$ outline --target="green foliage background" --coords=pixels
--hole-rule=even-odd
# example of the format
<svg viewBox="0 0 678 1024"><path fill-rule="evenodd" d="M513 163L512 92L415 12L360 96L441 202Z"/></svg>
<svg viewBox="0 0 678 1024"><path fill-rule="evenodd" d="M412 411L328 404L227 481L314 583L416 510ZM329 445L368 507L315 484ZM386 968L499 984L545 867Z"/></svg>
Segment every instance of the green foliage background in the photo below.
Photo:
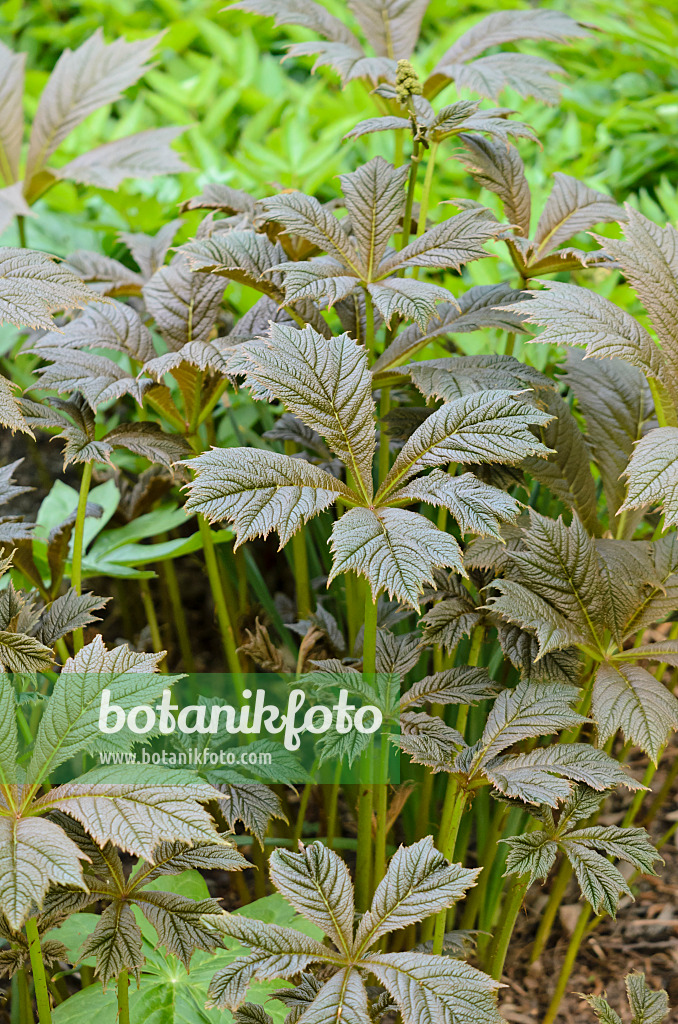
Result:
<svg viewBox="0 0 678 1024"><path fill-rule="evenodd" d="M126 249L115 240L120 230L154 233L176 213L177 203L194 195L205 181L221 181L263 196L279 188L297 188L329 199L336 194L336 175L379 153L389 158L390 139L373 136L341 144L341 136L361 118L374 112L373 102L359 81L342 93L336 74L326 68L311 76L312 57L280 62L286 41L311 39L314 34L297 27L274 29L273 21L223 9L223 0L28 0L8 0L0 6L0 38L13 49L28 52L27 115L32 118L41 89L61 50L79 45L101 25L108 41L122 35L131 40L164 31L156 65L121 101L92 115L70 135L57 156L64 163L84 148L153 126L186 125L185 134L174 146L195 172L176 176L127 181L115 192L61 182L36 206L37 219L28 225L29 245L63 255L77 247L95 248L124 259ZM574 47L547 47L570 74L557 108L506 94L503 101L534 127L544 149L521 141L531 185L549 191L551 174L558 169L631 202L659 222L678 219L678 188L674 175L678 153L675 125L678 114L678 25L670 6L630 0L621 8L608 0L548 3L599 29ZM479 17L495 10L521 7L513 0L481 0L456 6L447 0L433 0L423 25L421 55L429 65ZM466 194L465 180L457 162L450 161L437 177L439 198ZM198 213L187 215L179 241L191 236L200 218ZM544 45L526 43L521 49L543 55ZM0 241L15 245L14 227ZM342 5L333 1L326 5L340 12Z"/></svg>

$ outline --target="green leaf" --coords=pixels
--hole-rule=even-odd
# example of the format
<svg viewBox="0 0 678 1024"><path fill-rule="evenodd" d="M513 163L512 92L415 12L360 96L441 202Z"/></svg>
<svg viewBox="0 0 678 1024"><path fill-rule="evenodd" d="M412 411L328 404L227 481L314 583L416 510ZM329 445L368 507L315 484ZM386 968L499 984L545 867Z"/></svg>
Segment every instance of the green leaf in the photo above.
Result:
<svg viewBox="0 0 678 1024"><path fill-rule="evenodd" d="M506 838L501 841L507 843L510 848L506 863L506 874L528 875L530 886L538 879L546 879L555 863L558 850L557 844L547 835L541 831L536 831L513 837Z"/></svg>
<svg viewBox="0 0 678 1024"><path fill-rule="evenodd" d="M632 896L631 890L619 870L604 857L582 844L566 842L564 850L573 868L585 899L589 902L596 913L606 912L612 917L616 916L616 911L620 897L625 895Z"/></svg>
<svg viewBox="0 0 678 1024"><path fill-rule="evenodd" d="M0 813L0 905L11 927L19 930L35 905L41 907L43 898L52 883L85 890L81 861L85 857L75 844L56 824L35 817L17 818Z"/></svg>
<svg viewBox="0 0 678 1024"><path fill-rule="evenodd" d="M45 254L27 249L0 247L0 322L5 321L17 325L52 330L54 325L51 314L59 310L79 308L97 297L67 267Z"/></svg>
<svg viewBox="0 0 678 1024"><path fill-rule="evenodd" d="M279 796L266 786L259 783L219 783L216 788L221 792L220 809L230 830L239 820L256 838L263 849L265 835L272 817L287 822Z"/></svg>
<svg viewBox="0 0 678 1024"><path fill-rule="evenodd" d="M131 897L157 931L159 943L165 946L169 952L178 957L187 969L193 954L197 949L212 952L218 944L214 931L210 929L203 919L207 915L220 913L221 909L219 903L213 899L195 900L178 893L143 889L134 891Z"/></svg>
<svg viewBox="0 0 678 1024"><path fill-rule="evenodd" d="M616 826L595 825L568 832L564 839L600 849L609 856L629 863L639 871L645 874L655 874L653 862L661 858L651 843L648 833L642 828L620 828Z"/></svg>
<svg viewBox="0 0 678 1024"><path fill-rule="evenodd" d="M31 673L44 671L52 666L54 655L52 649L36 638L19 633L0 630L0 664L6 671L20 673Z"/></svg>
<svg viewBox="0 0 678 1024"><path fill-rule="evenodd" d="M389 328L395 315L400 314L403 318L416 321L421 330L426 330L430 320L437 314L436 303L443 301L455 301L452 293L447 289L434 283L407 278L390 277L377 283L370 283L367 287L375 306Z"/></svg>
<svg viewBox="0 0 678 1024"><path fill-rule="evenodd" d="M664 512L666 528L678 524L678 427L664 427L652 430L637 442L626 472L628 480L628 490L626 500L619 510L633 509L648 505L659 505Z"/></svg>
<svg viewBox="0 0 678 1024"><path fill-rule="evenodd" d="M628 998L633 1015L632 1024L660 1024L669 1013L668 996L664 990L654 991L649 988L642 973L632 973L627 975L625 979Z"/></svg>
<svg viewBox="0 0 678 1024"><path fill-rule="evenodd" d="M416 513L396 508L355 508L347 511L335 522L332 532L333 567L328 582L343 572L353 571L368 578L375 600L382 590L388 591L389 595L417 609L424 582L433 582L433 569L437 566L451 566L463 573L461 550L453 537L437 529L428 519Z"/></svg>
<svg viewBox="0 0 678 1024"><path fill-rule="evenodd" d="M96 956L96 973L105 988L110 980L117 978L121 970L128 970L139 978L144 961L141 932L129 905L122 901L116 901L106 906L99 918L95 929L85 942L80 950L79 959L84 960L92 956Z"/></svg>
<svg viewBox="0 0 678 1024"><path fill-rule="evenodd" d="M355 938L355 948L359 951L366 951L383 935L415 923L452 906L459 901L476 881L478 871L464 869L460 864L452 864L433 846L433 837L429 836L409 847L400 846L389 863L385 876L376 888L370 908L361 920Z"/></svg>
<svg viewBox="0 0 678 1024"><path fill-rule="evenodd" d="M497 688L485 669L464 666L434 673L414 683L403 695L400 700L401 711L427 703L434 704L475 704L483 700L490 699L496 695Z"/></svg>
<svg viewBox="0 0 678 1024"><path fill-rule="evenodd" d="M340 496L358 502L358 496L339 480L313 464L281 454L250 448L213 449L185 464L196 471L196 478L189 486L189 497L185 507L188 512L199 512L211 522L227 519L234 523L238 545L256 536L266 536L273 530L278 531L282 547L304 523L328 507Z"/></svg>
<svg viewBox="0 0 678 1024"><path fill-rule="evenodd" d="M500 1024L502 1018L497 1008L495 992L499 985L476 969L467 964L449 957L413 952L400 952L387 954L369 954L362 962L392 995L402 1015L404 1024L414 1024L421 1021L457 1020L466 1024Z"/></svg>
<svg viewBox="0 0 678 1024"><path fill-rule="evenodd" d="M421 469L457 462L464 464L495 463L514 464L530 454L548 455L548 451L529 430L531 424L537 425L546 423L550 417L531 406L522 402L509 391L480 391L444 405L430 415L406 442L384 482L377 493L377 500L383 499L398 485L402 485Z"/></svg>
<svg viewBox="0 0 678 1024"><path fill-rule="evenodd" d="M274 851L269 861L271 881L293 907L318 926L329 936L338 948L348 954L353 946L354 895L352 883L344 861L335 853L319 843L314 843L295 853L279 848Z"/></svg>
<svg viewBox="0 0 678 1024"><path fill-rule="evenodd" d="M270 341L244 346L248 359L248 377L267 389L308 426L317 431L332 449L347 465L366 497L372 496L372 464L375 448L374 409L371 378L365 349L346 333L327 340L310 327L299 330L278 324L271 324Z"/></svg>
<svg viewBox="0 0 678 1024"><path fill-rule="evenodd" d="M600 740L603 744L620 729L627 739L641 747L657 765L663 747L673 730L678 729L678 700L664 684L639 665L606 662L599 666L593 689L592 713L597 725Z"/></svg>
<svg viewBox="0 0 678 1024"><path fill-rule="evenodd" d="M32 757L27 773L29 779L37 781L70 758L87 749L96 741L102 742L99 721L102 690L111 690L111 701L128 710L144 701L159 697L171 680L155 674L160 655L133 653L125 644L108 652L98 634L94 640L64 665L41 719Z"/></svg>
<svg viewBox="0 0 678 1024"><path fill-rule="evenodd" d="M368 1011L367 993L358 972L350 967L345 967L324 984L309 1007L298 1020L306 1024L372 1024Z"/></svg>
<svg viewBox="0 0 678 1024"><path fill-rule="evenodd" d="M580 667L579 653L573 648L558 649L540 657L539 641L537 637L517 626L499 623L497 627L498 631L498 639L504 654L519 671L521 678L531 682L560 682L569 683L577 679Z"/></svg>
<svg viewBox="0 0 678 1024"><path fill-rule="evenodd" d="M597 996L590 996L584 995L583 997L593 1009L597 1017L601 1024L623 1024L622 1019L604 998Z"/></svg>
<svg viewBox="0 0 678 1024"><path fill-rule="evenodd" d="M569 706L578 698L579 691L576 687L553 684L537 684L521 682L512 690L505 690L497 698L489 715L481 738L478 752L474 758L475 765L485 764L515 743L529 737L549 735L563 729L578 725L585 720Z"/></svg>
<svg viewBox="0 0 678 1024"><path fill-rule="evenodd" d="M379 266L388 244L389 239L399 226L405 203L404 185L410 172L407 165L395 168L380 157L376 157L354 172L339 176L346 209L351 220L351 228L357 242L363 264L367 272L367 279L371 280L375 269Z"/></svg>
<svg viewBox="0 0 678 1024"><path fill-rule="evenodd" d="M483 482L470 472L453 478L440 470L434 470L427 476L417 478L393 494L390 500L395 503L405 499L422 501L435 506L443 506L449 510L457 521L462 534L469 533L500 536L499 529L502 522L516 522L520 509L519 502L503 491Z"/></svg>

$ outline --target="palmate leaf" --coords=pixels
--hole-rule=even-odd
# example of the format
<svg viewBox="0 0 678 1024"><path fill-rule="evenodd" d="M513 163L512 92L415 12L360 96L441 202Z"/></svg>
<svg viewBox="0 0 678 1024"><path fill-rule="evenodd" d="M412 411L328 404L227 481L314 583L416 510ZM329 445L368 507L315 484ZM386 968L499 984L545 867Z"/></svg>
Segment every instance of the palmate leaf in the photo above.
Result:
<svg viewBox="0 0 678 1024"><path fill-rule="evenodd" d="M573 648L560 648L540 657L539 642L537 637L518 626L498 623L498 639L504 654L520 673L521 678L531 682L573 682L578 676L580 665L579 653Z"/></svg>
<svg viewBox="0 0 678 1024"><path fill-rule="evenodd" d="M205 842L188 845L185 842L161 842L154 852L152 868L142 867L139 875L134 875L132 879L136 887L140 882L144 885L164 875L177 875L187 870L212 870L233 871L248 867L249 863L233 846L226 842L210 843Z"/></svg>
<svg viewBox="0 0 678 1024"><path fill-rule="evenodd" d="M453 651L464 636L470 636L473 630L483 620L483 612L476 607L468 592L437 602L422 619L424 625L422 639L422 644L426 646L443 647L448 653Z"/></svg>
<svg viewBox="0 0 678 1024"><path fill-rule="evenodd" d="M268 218L282 225L289 233L298 235L340 261L358 277L362 276L363 265L356 247L338 220L314 198L298 192L280 194L260 202Z"/></svg>
<svg viewBox="0 0 678 1024"><path fill-rule="evenodd" d="M51 667L54 655L52 649L35 637L0 629L0 665L3 671L28 674L45 671Z"/></svg>
<svg viewBox="0 0 678 1024"><path fill-rule="evenodd" d="M61 167L49 171L59 180L70 180L100 188L116 190L126 178L146 178L161 174L180 173L191 169L171 148L171 144L186 128L165 127L142 131L104 144L77 157Z"/></svg>
<svg viewBox="0 0 678 1024"><path fill-rule="evenodd" d="M370 44L378 55L397 60L409 57L416 44L422 19L427 5L426 0L362 0L349 0L349 6L358 21Z"/></svg>
<svg viewBox="0 0 678 1024"><path fill-rule="evenodd" d="M632 454L636 442L640 440L644 422L651 416L653 409L652 398L643 375L636 367L617 359L585 359L578 349L568 350L566 382L576 398L577 404L586 424L586 437L592 453L600 471L608 508L614 514L624 502L626 488L622 475Z"/></svg>
<svg viewBox="0 0 678 1024"><path fill-rule="evenodd" d="M656 584L657 576L647 543L604 539L596 542L605 610L605 621L618 647L622 648L627 629L627 624L642 604L649 587Z"/></svg>
<svg viewBox="0 0 678 1024"><path fill-rule="evenodd" d="M17 776L18 746L15 691L12 682L7 676L0 677L0 782L5 785L16 783Z"/></svg>
<svg viewBox="0 0 678 1024"><path fill-rule="evenodd" d="M500 984L468 964L448 957L414 952L385 954L370 953L363 962L393 997L401 1013L404 1024L416 1024L421 1021L458 1021L463 1024L483 1021L487 1024L500 1024L502 1018L496 1006L495 993Z"/></svg>
<svg viewBox="0 0 678 1024"><path fill-rule="evenodd" d="M219 783L216 787L220 794L219 807L228 827L233 830L239 820L257 839L262 849L269 823L274 818L287 822L280 798L274 791L259 783Z"/></svg>
<svg viewBox="0 0 678 1024"><path fill-rule="evenodd" d="M259 14L265 17L274 17L276 26L295 24L313 30L328 40L359 48L359 41L342 21L331 14L319 3L309 0L241 0L232 6L230 10L241 10Z"/></svg>
<svg viewBox="0 0 678 1024"><path fill-rule="evenodd" d="M159 943L165 946L169 952L177 956L188 970L193 953L199 949L212 953L218 944L213 930L206 925L203 919L206 915L221 913L220 903L214 899L195 900L178 893L158 891L144 889L133 893L134 901L157 931Z"/></svg>
<svg viewBox="0 0 678 1024"><path fill-rule="evenodd" d="M358 972L350 967L345 967L325 983L308 1009L298 1019L298 1024L360 1024L372 1024L368 1011L367 993Z"/></svg>
<svg viewBox="0 0 678 1024"><path fill-rule="evenodd" d="M224 289L224 282L218 276L194 273L190 268L186 256L178 251L168 266L161 266L143 286L143 297L149 313L153 316L159 331L170 349L175 350L188 343L195 341L203 342L207 340L215 325Z"/></svg>
<svg viewBox="0 0 678 1024"><path fill-rule="evenodd" d="M0 902L11 928L20 929L34 905L40 906L47 890L52 883L85 890L81 861L84 857L74 842L55 824L35 817L17 818L0 814Z"/></svg>
<svg viewBox="0 0 678 1024"><path fill-rule="evenodd" d="M562 42L569 38L586 36L588 31L567 15L559 11L548 9L498 11L485 17L461 36L441 58L431 75L431 81L438 75L447 77L446 64L472 60L490 47L527 39L535 39Z"/></svg>
<svg viewBox="0 0 678 1024"><path fill-rule="evenodd" d="M152 862L153 854L159 842L170 839L182 839L186 841L214 841L216 833L211 817L199 802L216 799L216 793L210 785L196 783L182 786L173 783L170 769L165 785L132 783L106 784L81 782L57 786L33 805L42 811L61 810L79 821L100 845L111 839L120 848Z"/></svg>
<svg viewBox="0 0 678 1024"><path fill-rule="evenodd" d="M118 237L127 246L145 278L149 278L164 264L166 256L177 232L183 224L182 219L174 219L164 224L153 236L142 232L121 232Z"/></svg>
<svg viewBox="0 0 678 1024"><path fill-rule="evenodd" d="M405 267L414 266L460 269L463 264L488 255L482 247L484 243L497 235L502 229L490 211L482 207L461 212L430 229L384 262L379 269L380 274L384 275Z"/></svg>
<svg viewBox="0 0 678 1024"><path fill-rule="evenodd" d="M147 62L159 40L158 36L130 43L121 38L108 46L104 43L102 30L98 30L74 51L67 49L62 53L42 93L33 123L27 160L26 175L27 180L40 171L47 159L73 129L91 113L100 107L119 98L123 91L139 79L148 67Z"/></svg>
<svg viewBox="0 0 678 1024"><path fill-rule="evenodd" d="M367 273L367 280L371 279L374 271L379 265L387 247L389 239L398 227L403 213L405 202L404 186L409 172L406 165L396 169L380 157L376 157L354 172L340 176L340 180L346 208L350 218L352 231L357 241L363 265Z"/></svg>
<svg viewBox="0 0 678 1024"><path fill-rule="evenodd" d="M604 618L599 565L595 543L575 516L568 527L560 518L554 522L531 510L529 530L523 532L527 551L510 551L509 556L511 577L533 593L548 602L570 621L575 630L594 636Z"/></svg>
<svg viewBox="0 0 678 1024"><path fill-rule="evenodd" d="M270 859L270 875L275 886L295 909L321 928L340 950L348 953L353 946L354 896L353 885L344 861L319 843L313 843L297 853L281 849L275 850Z"/></svg>
<svg viewBox="0 0 678 1024"><path fill-rule="evenodd" d="M619 510L636 509L648 505L658 504L663 509L666 528L678 524L678 427L662 427L649 431L636 445L625 473L628 479L628 488L626 500Z"/></svg>
<svg viewBox="0 0 678 1024"><path fill-rule="evenodd" d="M430 836L409 847L400 846L389 863L385 876L377 887L370 908L360 921L355 938L355 946L358 951L367 950L383 935L420 921L457 903L474 883L479 873L448 862L434 846Z"/></svg>
<svg viewBox="0 0 678 1024"><path fill-rule="evenodd" d="M401 697L399 707L403 710L427 703L436 704L474 704L480 701L493 698L496 694L497 688L485 669L464 666L437 672L414 683Z"/></svg>
<svg viewBox="0 0 678 1024"><path fill-rule="evenodd" d="M408 365L404 369L425 398L436 398L446 402L453 401L465 395L493 389L522 390L530 387L540 391L553 389L553 383L543 374L533 368L521 363L511 355L484 355L459 356L428 360L421 360ZM540 396L540 401L543 405L544 396Z"/></svg>
<svg viewBox="0 0 678 1024"><path fill-rule="evenodd" d="M668 996L664 990L654 991L649 988L642 973L630 973L625 979L628 999L633 1015L632 1024L660 1024L669 1013Z"/></svg>
<svg viewBox="0 0 678 1024"><path fill-rule="evenodd" d="M499 536L500 522L515 522L520 511L520 503L503 491L483 482L469 472L453 478L440 470L433 470L428 476L416 478L394 494L392 500L418 499L434 506L443 506L450 511L459 524L461 533L488 534Z"/></svg>
<svg viewBox="0 0 678 1024"><path fill-rule="evenodd" d="M586 356L597 358L620 358L639 368L646 376L657 379L662 378L662 354L649 333L630 315L605 298L590 290L576 285L551 281L544 283L544 290L529 292L533 300L525 305L509 304L506 309L524 314L526 322L544 325L547 329L539 335L539 343L586 346Z"/></svg>
<svg viewBox="0 0 678 1024"><path fill-rule="evenodd" d="M333 564L328 583L338 574L349 571L364 575L369 581L374 598L385 588L391 596L417 609L424 582L433 582L433 568L439 566L450 566L464 574L460 548L454 537L437 529L430 521L420 514L397 508L353 508L344 513L333 525L331 544L333 555Z"/></svg>
<svg viewBox="0 0 678 1024"><path fill-rule="evenodd" d="M540 57L516 53L501 53L483 57L466 64L448 64L446 68L447 76L453 79L458 89L466 89L492 99L496 100L504 89L511 88L524 97L531 96L547 104L556 104L560 96L560 85L552 80L554 75L563 74L563 70L558 64Z"/></svg>
<svg viewBox="0 0 678 1024"><path fill-rule="evenodd" d="M403 318L415 321L421 329L425 330L430 321L436 314L436 303L442 301L455 301L452 293L444 287L425 281L419 281L412 278L403 278L391 277L376 283L370 283L367 287L376 308L389 328L395 314L400 314Z"/></svg>
<svg viewBox="0 0 678 1024"><path fill-rule="evenodd" d="M627 739L641 747L656 765L670 733L678 728L678 700L664 684L639 665L608 663L600 664L593 688L592 713L597 725L600 740L604 743L620 729Z"/></svg>
<svg viewBox="0 0 678 1024"><path fill-rule="evenodd" d="M498 696L490 712L473 761L475 765L484 765L517 742L530 737L547 735L582 723L586 720L571 708L580 693L576 687L553 684L536 684L521 682L512 690L505 690Z"/></svg>
<svg viewBox="0 0 678 1024"><path fill-rule="evenodd" d="M327 508L340 496L355 502L359 498L340 481L323 470L303 460L263 450L247 448L218 449L214 448L186 464L196 471L196 479L189 486L189 497L185 508L190 512L197 511L213 523L224 518L234 523L238 545L259 535L266 536L274 529L279 533L281 546L310 518Z"/></svg>
<svg viewBox="0 0 678 1024"><path fill-rule="evenodd" d="M267 235L251 230L236 230L214 234L210 237L190 242L182 247L181 251L192 270L214 274L252 286L279 299L281 279L279 271L285 260L285 253L279 242L272 242Z"/></svg>
<svg viewBox="0 0 678 1024"><path fill-rule="evenodd" d="M141 406L145 393L154 383L148 378L138 378L109 358L81 350L56 347L41 346L39 353L44 360L51 360L51 364L39 368L41 387L55 390L60 394L69 394L76 391L82 394L93 409L106 402L128 394Z"/></svg>
<svg viewBox="0 0 678 1024"><path fill-rule="evenodd" d="M518 229L525 238L530 237L531 207L531 194L524 170L524 164L516 148L494 139L485 139L479 136L464 133L461 137L466 153L462 158L463 163L472 173L479 184L498 195L501 200L508 221Z"/></svg>
<svg viewBox="0 0 678 1024"><path fill-rule="evenodd" d="M151 333L135 309L124 303L115 300L91 302L82 313L57 332L51 332L31 342L30 351L38 354L45 348L65 349L104 348L125 353L143 363L155 356Z"/></svg>
<svg viewBox="0 0 678 1024"><path fill-rule="evenodd" d="M273 1019L261 1006L250 1003L246 1003L233 1013L234 1024L274 1024Z"/></svg>
<svg viewBox="0 0 678 1024"><path fill-rule="evenodd" d="M12 432L19 431L34 436L32 431L22 414L21 407L17 397L18 385L4 377L0 374L0 423Z"/></svg>
<svg viewBox="0 0 678 1024"><path fill-rule="evenodd" d="M119 261L96 252L80 249L71 253L64 265L89 286L98 296L105 295L139 295L144 282L143 276L130 269Z"/></svg>
<svg viewBox="0 0 678 1024"><path fill-rule="evenodd" d="M436 308L436 316L424 331L416 324L411 325L397 335L371 367L374 374L399 366L421 349L431 340L453 334L472 332L487 326L515 332L524 332L522 317L518 314L505 312L501 307L507 303L520 301L522 293L504 284L475 286L466 291L453 303L441 303ZM508 359L504 357L466 357L467 364L469 359ZM532 369L520 364L527 372Z"/></svg>
<svg viewBox="0 0 678 1024"><path fill-rule="evenodd" d="M654 581L642 600L625 626L625 636L627 637L664 619L674 611L678 600L678 536L675 531L670 531L651 545L650 557L654 568Z"/></svg>
<svg viewBox="0 0 678 1024"><path fill-rule="evenodd" d="M97 296L64 264L45 254L28 249L0 247L0 322L5 321L15 325L52 330L53 326L51 314L56 311L80 308Z"/></svg>
<svg viewBox="0 0 678 1024"><path fill-rule="evenodd" d="M107 651L99 635L65 664L43 712L27 774L30 780L38 780L62 763L101 739L99 724L100 699L103 689L110 689L112 702L124 706L127 710L145 700L159 697L168 684L168 678L156 674L159 655L134 653L125 645Z"/></svg>
<svg viewBox="0 0 678 1024"><path fill-rule="evenodd" d="M377 494L377 500L382 499L422 469L457 462L462 464L495 462L511 464L531 454L548 454L548 450L530 433L529 424L537 425L547 423L549 416L521 401L508 391L496 390L475 393L446 404L431 414L407 441Z"/></svg>
<svg viewBox="0 0 678 1024"><path fill-rule="evenodd" d="M142 952L142 935L131 908L128 904L122 901L115 901L107 906L103 911L94 930L85 941L79 953L81 961L93 956L97 958L95 972L102 982L104 990L111 979L117 977L122 970L127 970L139 978L145 958Z"/></svg>
<svg viewBox="0 0 678 1024"><path fill-rule="evenodd" d="M542 597L524 586L512 580L498 579L492 582L492 587L500 592L498 596L491 594L488 600L488 608L503 619L528 631L534 633L538 647L537 661L549 653L563 649L585 640L586 636L562 614Z"/></svg>
<svg viewBox="0 0 678 1024"><path fill-rule="evenodd" d="M325 439L330 448L349 466L358 487L368 499L372 494L372 462L375 450L374 405L372 397L372 383L365 349L346 334L326 339L310 327L299 330L279 324L271 324L270 341L241 346L247 354L248 378L265 388Z"/></svg>

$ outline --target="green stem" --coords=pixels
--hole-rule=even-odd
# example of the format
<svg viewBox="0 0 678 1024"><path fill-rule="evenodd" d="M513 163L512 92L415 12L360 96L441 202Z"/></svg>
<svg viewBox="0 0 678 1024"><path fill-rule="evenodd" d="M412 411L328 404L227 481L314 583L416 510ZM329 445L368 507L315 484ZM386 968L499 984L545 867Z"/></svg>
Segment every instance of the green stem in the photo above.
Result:
<svg viewBox="0 0 678 1024"><path fill-rule="evenodd" d="M141 598L150 632L153 649L156 654L164 654L159 625L148 580L140 578L139 583ZM159 666L161 672L168 672L167 667L164 657L162 662Z"/></svg>
<svg viewBox="0 0 678 1024"><path fill-rule="evenodd" d="M542 913L530 956L530 962L534 963L541 955L551 934L558 912L559 908L566 893L572 873L571 865L567 859L563 859L554 879L547 903Z"/></svg>
<svg viewBox="0 0 678 1024"><path fill-rule="evenodd" d="M494 863L498 847L498 843L508 816L508 808L498 804L493 812L490 826L478 861L484 866L477 883L471 890L464 904L464 910L460 926L464 930L470 930L474 928L480 907L485 903L489 881L491 877L491 870Z"/></svg>
<svg viewBox="0 0 678 1024"><path fill-rule="evenodd" d="M544 1018L542 1024L553 1024L559 1011L560 1004L565 993L581 944L586 933L588 923L592 911L588 902L580 912L579 917L570 941L551 1002Z"/></svg>
<svg viewBox="0 0 678 1024"><path fill-rule="evenodd" d="M303 527L292 536L292 549L298 619L308 619L312 609L307 546L305 528ZM297 445L291 441L284 441L285 454L291 457L297 452Z"/></svg>
<svg viewBox="0 0 678 1024"><path fill-rule="evenodd" d="M33 977L35 995L38 1012L39 1024L51 1024L51 1015L50 1002L44 965L42 957L39 935L36 918L30 917L26 923L26 935L29 947L29 954Z"/></svg>
<svg viewBox="0 0 678 1024"><path fill-rule="evenodd" d="M364 291L365 301L365 316L366 320L365 329L365 347L369 357L374 358L375 352L375 322L373 301L370 293L365 287Z"/></svg>
<svg viewBox="0 0 678 1024"><path fill-rule="evenodd" d="M199 530L201 535L204 556L218 623L220 629L226 661L230 672L234 677L236 688L241 692L243 684L241 668L236 647L234 632L228 610L211 530L208 522L202 515L198 515Z"/></svg>
<svg viewBox="0 0 678 1024"><path fill-rule="evenodd" d="M421 235L425 232L430 200L430 195L439 143L436 142L431 145L428 158L426 172L423 187L417 229L417 235Z"/></svg>
<svg viewBox="0 0 678 1024"><path fill-rule="evenodd" d="M654 798L642 823L645 828L652 822L673 790L673 786L678 775L678 757L675 757L660 789Z"/></svg>
<svg viewBox="0 0 678 1024"><path fill-rule="evenodd" d="M530 880L529 876L514 876L505 903L502 907L502 920L499 928L495 933L489 951L489 973L494 980L499 981L501 978L508 948L518 915L522 906L529 884Z"/></svg>
<svg viewBox="0 0 678 1024"><path fill-rule="evenodd" d="M82 588L82 562L87 501L93 472L93 462L88 462L84 464L74 528L71 574L71 585L75 590L77 594L81 594ZM80 651L83 645L83 629L78 629L73 632L74 650L76 654Z"/></svg>
<svg viewBox="0 0 678 1024"><path fill-rule="evenodd" d="M380 429L380 440L378 462L378 477L379 483L383 482L389 471L390 456L389 439L388 432L384 421L391 407L391 391L390 387L382 387L381 392L379 409Z"/></svg>
<svg viewBox="0 0 678 1024"><path fill-rule="evenodd" d="M451 774L448 779L439 835L438 848L447 859L452 859L459 829L466 804L467 794L460 786L458 780ZM443 910L436 916L433 943L433 954L442 955L447 917L447 911Z"/></svg>
<svg viewBox="0 0 678 1024"><path fill-rule="evenodd" d="M313 786L314 784L311 782L305 784L301 796L293 835L294 845L295 850L303 835L303 827Z"/></svg>
<svg viewBox="0 0 678 1024"><path fill-rule="evenodd" d="M16 979L16 987L18 994L18 1024L34 1024L34 1017L32 1009L28 976L26 970L22 968L17 973L14 980ZM12 1024L14 1024L14 1016L12 1013Z"/></svg>
<svg viewBox="0 0 678 1024"><path fill-rule="evenodd" d="M17 215L17 224L20 247L25 248L27 247L26 229L25 215Z"/></svg>
<svg viewBox="0 0 678 1024"><path fill-rule="evenodd" d="M648 380L656 412L659 427L676 426L676 411L672 408L667 408L665 401L665 393L663 387L660 382L653 378L648 378Z"/></svg>
<svg viewBox="0 0 678 1024"><path fill-rule="evenodd" d="M127 970L123 968L118 976L117 983L118 1024L130 1024L129 1005L129 979Z"/></svg>
<svg viewBox="0 0 678 1024"><path fill-rule="evenodd" d="M184 669L190 673L195 673L195 664L186 617L181 597L176 571L172 560L167 560L162 567L164 579L172 610L173 623L175 628Z"/></svg>
<svg viewBox="0 0 678 1024"><path fill-rule="evenodd" d="M413 145L408 185L408 188L401 240L400 249L404 248L408 243L411 230L412 213L418 168L421 159L419 153L420 147L419 143L415 141Z"/></svg>
<svg viewBox="0 0 678 1024"><path fill-rule="evenodd" d="M508 332L506 338L506 342L504 350L504 355L511 356L513 355L516 337L515 332Z"/></svg>
<svg viewBox="0 0 678 1024"><path fill-rule="evenodd" d="M369 747L360 758L360 780L358 802L358 840L356 864L356 897L358 910L366 910L370 898L373 861L372 852L372 823L374 800L374 787L372 783L372 751ZM372 599L371 591L368 585L366 590L363 647L363 677L368 684L374 686L376 665L377 605L377 601ZM378 823L378 830L385 828L385 821Z"/></svg>
<svg viewBox="0 0 678 1024"><path fill-rule="evenodd" d="M338 807L341 773L341 761L338 761L335 767L334 778L329 790L327 809L327 845L329 849L333 848L334 841L337 827Z"/></svg>

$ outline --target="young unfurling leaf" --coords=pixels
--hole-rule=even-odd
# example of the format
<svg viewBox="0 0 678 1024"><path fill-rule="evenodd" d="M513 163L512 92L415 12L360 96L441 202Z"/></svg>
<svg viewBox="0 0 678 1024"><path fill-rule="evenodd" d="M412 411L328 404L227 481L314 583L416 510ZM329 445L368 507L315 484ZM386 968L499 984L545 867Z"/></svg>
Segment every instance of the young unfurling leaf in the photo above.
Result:
<svg viewBox="0 0 678 1024"><path fill-rule="evenodd" d="M625 979L627 994L630 1007L633 1016L631 1024L660 1024L668 1015L670 1011L667 993L663 990L654 990L649 987L643 973L633 973L627 975ZM592 1008L600 1024L622 1024L621 1018L603 996L582 996Z"/></svg>

